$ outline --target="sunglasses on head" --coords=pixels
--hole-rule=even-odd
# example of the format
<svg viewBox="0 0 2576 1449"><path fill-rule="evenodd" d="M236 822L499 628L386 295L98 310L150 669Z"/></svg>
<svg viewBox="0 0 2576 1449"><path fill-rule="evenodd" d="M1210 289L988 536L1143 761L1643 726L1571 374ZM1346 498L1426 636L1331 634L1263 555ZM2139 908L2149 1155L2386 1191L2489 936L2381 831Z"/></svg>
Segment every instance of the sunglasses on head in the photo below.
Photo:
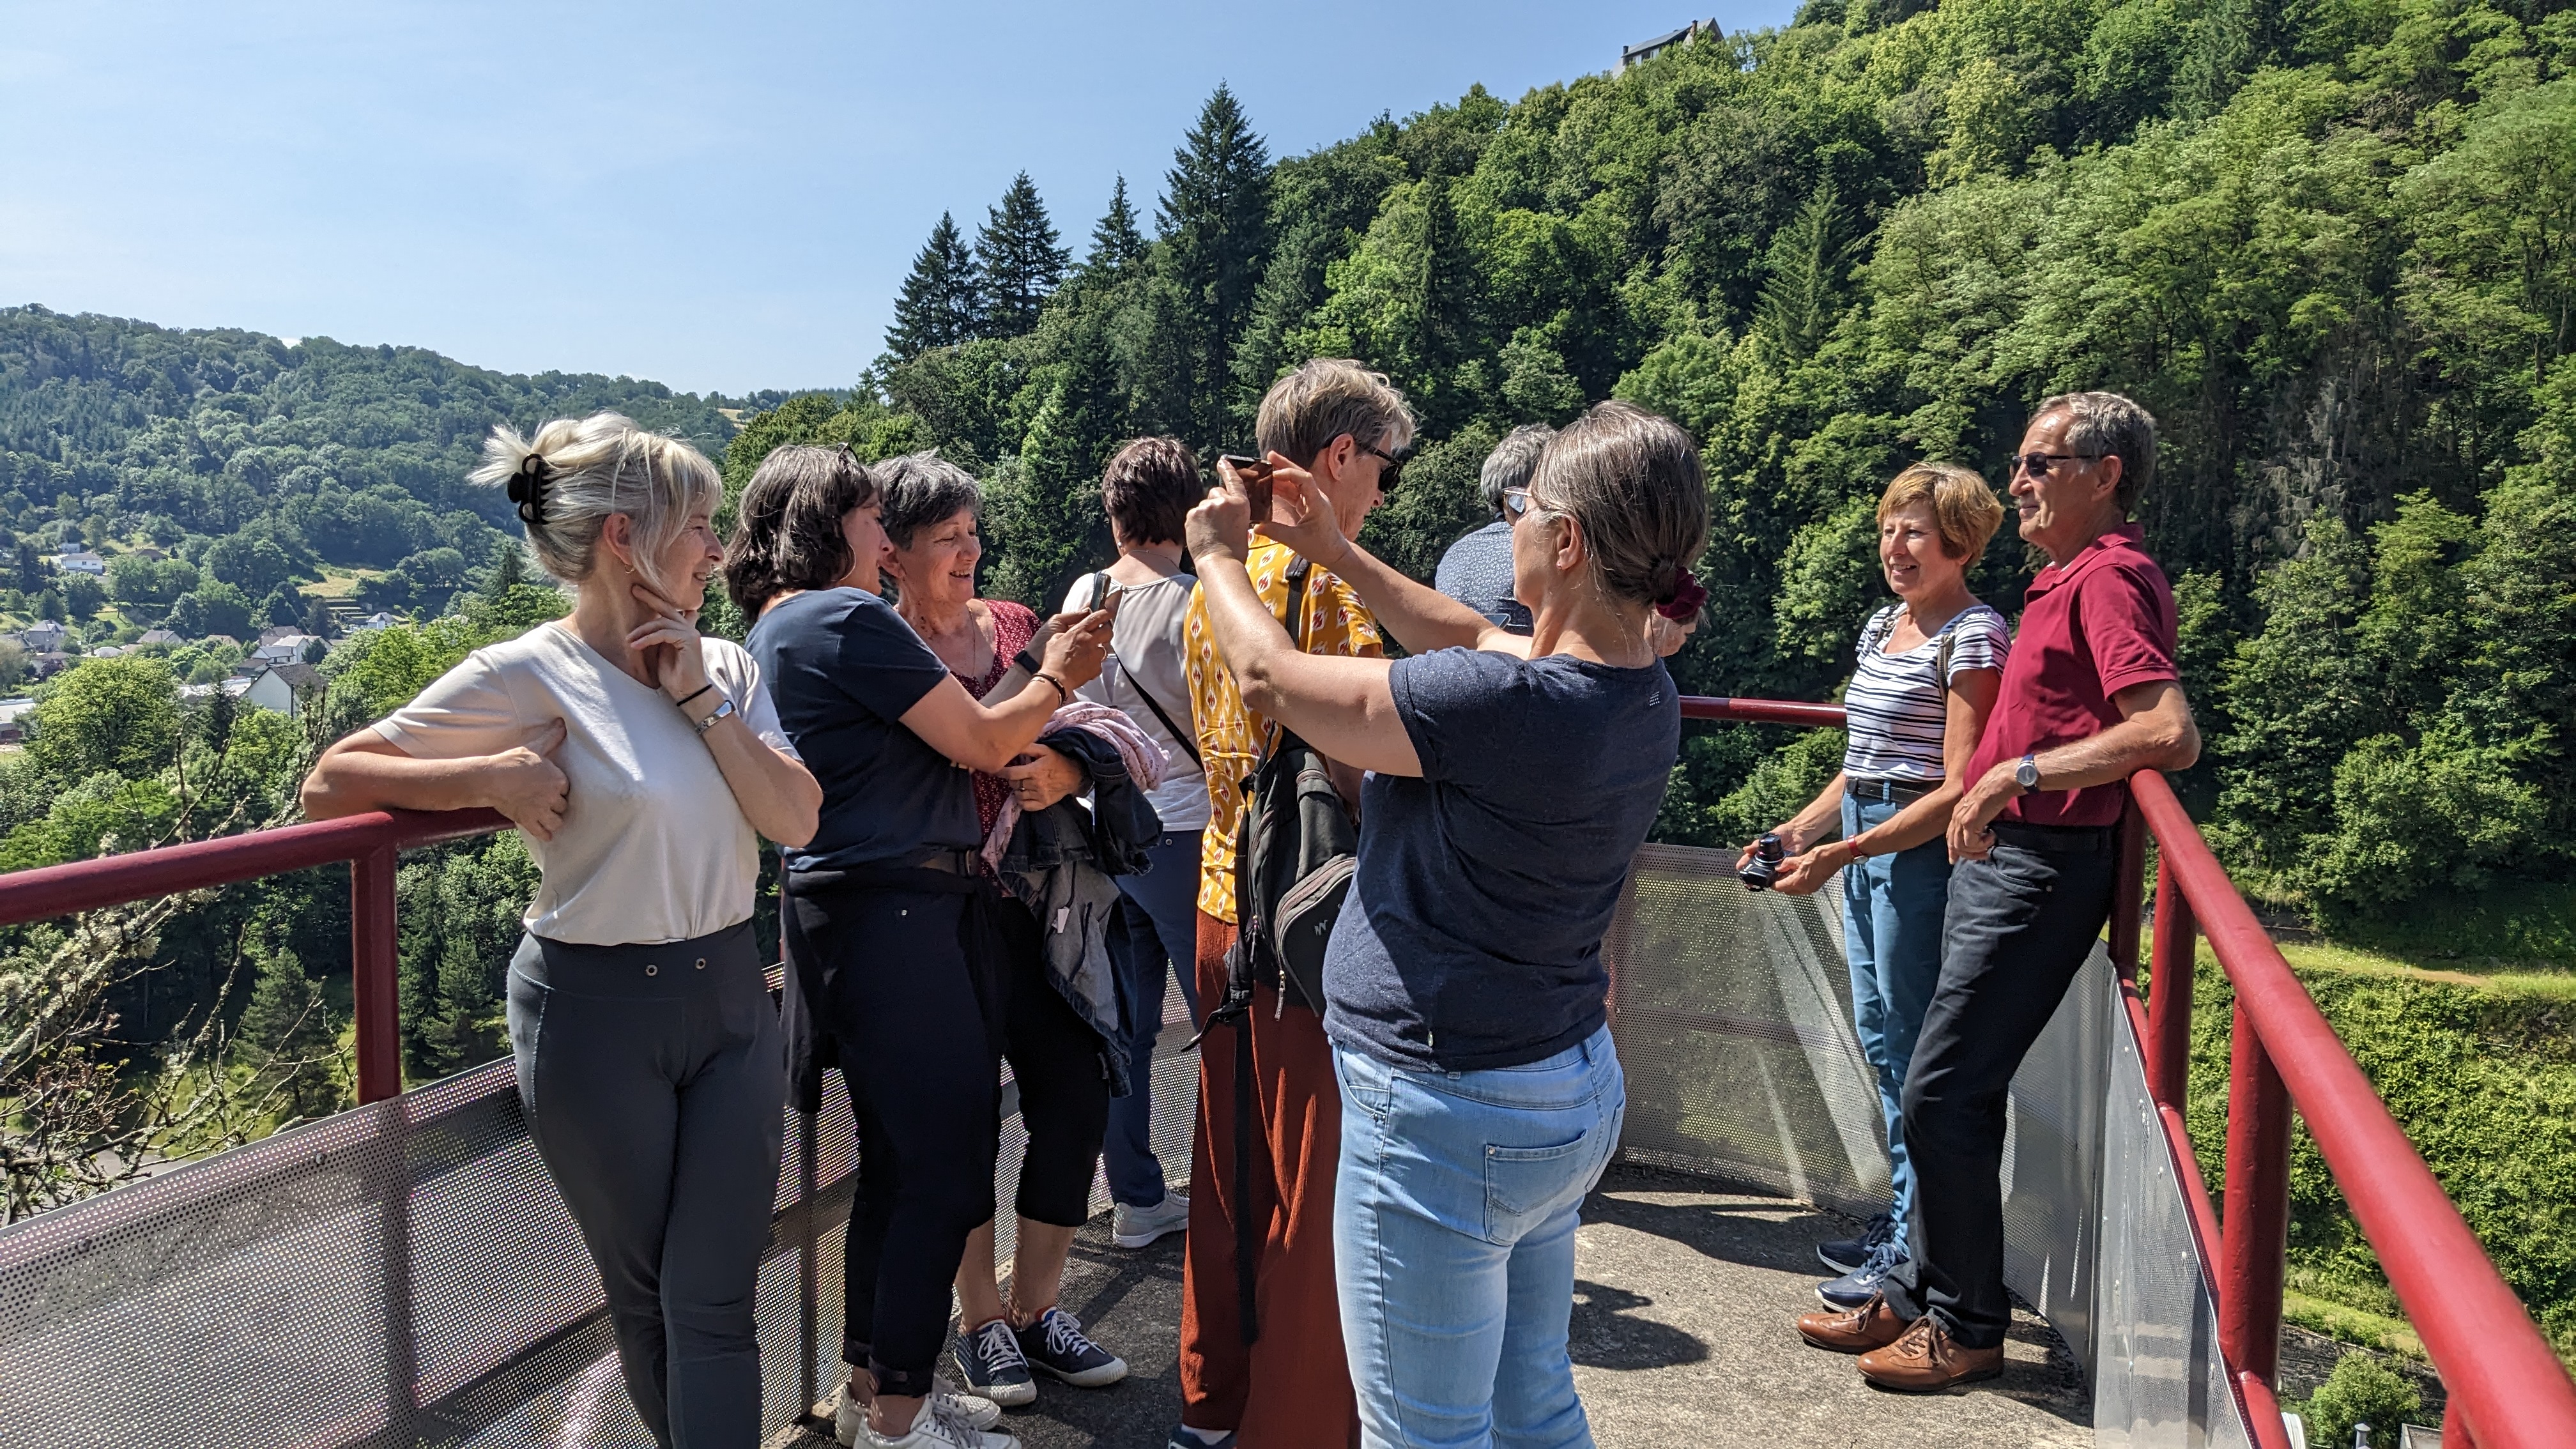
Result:
<svg viewBox="0 0 2576 1449"><path fill-rule="evenodd" d="M2017 476L2025 470L2035 478L2047 477L2055 463L2099 460L2108 454L2057 454L2042 452L2014 455L2008 461L2007 478Z"/></svg>

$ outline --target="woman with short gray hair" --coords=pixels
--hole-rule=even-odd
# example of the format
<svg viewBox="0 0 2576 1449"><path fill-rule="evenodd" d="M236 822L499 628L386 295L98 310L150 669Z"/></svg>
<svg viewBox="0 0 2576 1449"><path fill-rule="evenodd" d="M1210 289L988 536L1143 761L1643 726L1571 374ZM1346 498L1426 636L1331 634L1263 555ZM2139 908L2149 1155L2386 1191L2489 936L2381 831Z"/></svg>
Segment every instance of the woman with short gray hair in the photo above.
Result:
<svg viewBox="0 0 2576 1449"><path fill-rule="evenodd" d="M1411 656L1397 661L1300 654L1245 573L1248 504L1231 468L1188 522L1211 628L1248 704L1337 762L1366 769L1356 869L1325 952L1322 983L1343 1108L1333 1232L1342 1329L1369 1449L1425 1442L1587 1447L1592 1441L1571 1373L1568 1340L1578 1206L1616 1150L1625 1092L1604 1016L1608 984L1599 951L1631 859L1653 821L1679 748L1679 695L1647 638L1647 615L1694 619L1705 596L1689 572L1708 535L1706 489L1695 443L1674 423L1623 402L1602 403L1548 442L1528 486L1507 490L1516 595L1532 606L1533 633L1514 636L1392 569L1347 539L1314 479L1274 452L1274 520L1261 528L1347 581Z"/></svg>
<svg viewBox="0 0 2576 1449"><path fill-rule="evenodd" d="M309 819L384 809L495 808L521 829L542 876L508 980L507 1025L531 1134L600 1271L629 1396L662 1449L751 1449L764 1435L754 1303L780 1159L784 1093L780 1032L751 925L761 837L800 846L815 834L822 791L785 739L759 669L740 645L701 636L694 625L709 577L723 557L711 524L723 487L714 466L688 446L603 413L547 423L531 440L499 427L473 480L507 487L539 561L574 591L572 615L474 652L389 717L332 745L302 786Z"/></svg>

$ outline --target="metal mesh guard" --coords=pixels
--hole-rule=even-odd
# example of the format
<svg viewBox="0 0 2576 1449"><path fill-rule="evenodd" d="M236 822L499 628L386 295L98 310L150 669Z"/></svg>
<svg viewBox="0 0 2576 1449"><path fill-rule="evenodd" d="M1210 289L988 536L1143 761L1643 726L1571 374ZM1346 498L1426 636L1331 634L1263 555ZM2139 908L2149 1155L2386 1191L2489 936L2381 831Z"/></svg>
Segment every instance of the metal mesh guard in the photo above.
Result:
<svg viewBox="0 0 2576 1449"><path fill-rule="evenodd" d="M510 1062L499 1061L397 1098L318 1121L0 1231L0 1440L15 1449L167 1443L214 1449L324 1449L342 1445L651 1446L617 1369L595 1270L525 1131ZM811 1126L790 1114L778 1206L757 1292L767 1425L792 1422L838 1375L841 1257L857 1148L846 1095L834 1079ZM1185 1171L1197 1068L1180 1025L1154 1063L1154 1144L1167 1165ZM1018 1153L1006 1150L996 1172L999 1202L1012 1201ZM1166 1021L1185 1021L1178 991L1170 991Z"/></svg>

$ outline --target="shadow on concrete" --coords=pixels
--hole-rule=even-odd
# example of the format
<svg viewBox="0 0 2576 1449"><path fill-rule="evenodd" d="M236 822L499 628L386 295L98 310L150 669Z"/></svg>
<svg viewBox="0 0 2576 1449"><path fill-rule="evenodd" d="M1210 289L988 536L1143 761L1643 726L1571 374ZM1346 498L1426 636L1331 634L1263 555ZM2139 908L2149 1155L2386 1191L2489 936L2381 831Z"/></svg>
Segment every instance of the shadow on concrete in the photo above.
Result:
<svg viewBox="0 0 2576 1449"><path fill-rule="evenodd" d="M1853 1220L1831 1212L1770 1197L1678 1203L1647 1201L1631 1195L1638 1190L1706 1194L1713 1184L1684 1175L1624 1165L1615 1170L1583 1205L1583 1222L1618 1226L1660 1237L1716 1260L1767 1270L1830 1277L1814 1254L1818 1242L1852 1236L1859 1228Z"/></svg>
<svg viewBox="0 0 2576 1449"><path fill-rule="evenodd" d="M1636 1292L1579 1279L1575 1283L1569 1343L1572 1361L1581 1366L1622 1370L1658 1369L1701 1362L1710 1357L1709 1345L1687 1331L1647 1318L1632 1316L1634 1310L1653 1307L1655 1299Z"/></svg>

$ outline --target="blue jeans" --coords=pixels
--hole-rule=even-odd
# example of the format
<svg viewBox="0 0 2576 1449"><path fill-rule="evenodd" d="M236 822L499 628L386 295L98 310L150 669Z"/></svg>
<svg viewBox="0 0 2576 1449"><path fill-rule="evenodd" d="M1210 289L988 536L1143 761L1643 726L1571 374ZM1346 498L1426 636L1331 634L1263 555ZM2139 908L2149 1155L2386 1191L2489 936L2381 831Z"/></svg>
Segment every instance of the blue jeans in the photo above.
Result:
<svg viewBox="0 0 2576 1449"><path fill-rule="evenodd" d="M1889 1147L1894 1220L1903 1243L1915 1195L1916 1177L1906 1145L1902 1109L1903 1087L1940 972L1942 937L1951 869L1944 839L1937 838L1901 852L1869 857L1844 871L1844 925L1857 1037L1875 1072ZM1844 839L1894 817L1904 805L1886 802L1859 802L1847 794L1841 804Z"/></svg>
<svg viewBox="0 0 2576 1449"><path fill-rule="evenodd" d="M1504 1449L1587 1449L1593 1442L1573 1381L1568 1342L1579 1206L1617 1149L1624 1112L1624 1081L1606 1026L1575 1047L1522 1067L1454 1073L1399 1067L1337 1044L1334 1059L1345 1107L1333 1223L1340 1312L1367 1449L1401 1446L1500 1446Z"/></svg>
<svg viewBox="0 0 2576 1449"><path fill-rule="evenodd" d="M1104 1149L1106 1175L1114 1201L1133 1207L1152 1207L1163 1201L1167 1178L1151 1144L1151 1055L1162 1026L1165 981L1175 976L1195 1022L1196 900L1200 877L1201 830L1167 832L1147 853L1152 865L1146 873L1116 877L1122 896L1106 937L1126 1014L1122 1024L1129 1065L1130 1093L1111 1100Z"/></svg>

